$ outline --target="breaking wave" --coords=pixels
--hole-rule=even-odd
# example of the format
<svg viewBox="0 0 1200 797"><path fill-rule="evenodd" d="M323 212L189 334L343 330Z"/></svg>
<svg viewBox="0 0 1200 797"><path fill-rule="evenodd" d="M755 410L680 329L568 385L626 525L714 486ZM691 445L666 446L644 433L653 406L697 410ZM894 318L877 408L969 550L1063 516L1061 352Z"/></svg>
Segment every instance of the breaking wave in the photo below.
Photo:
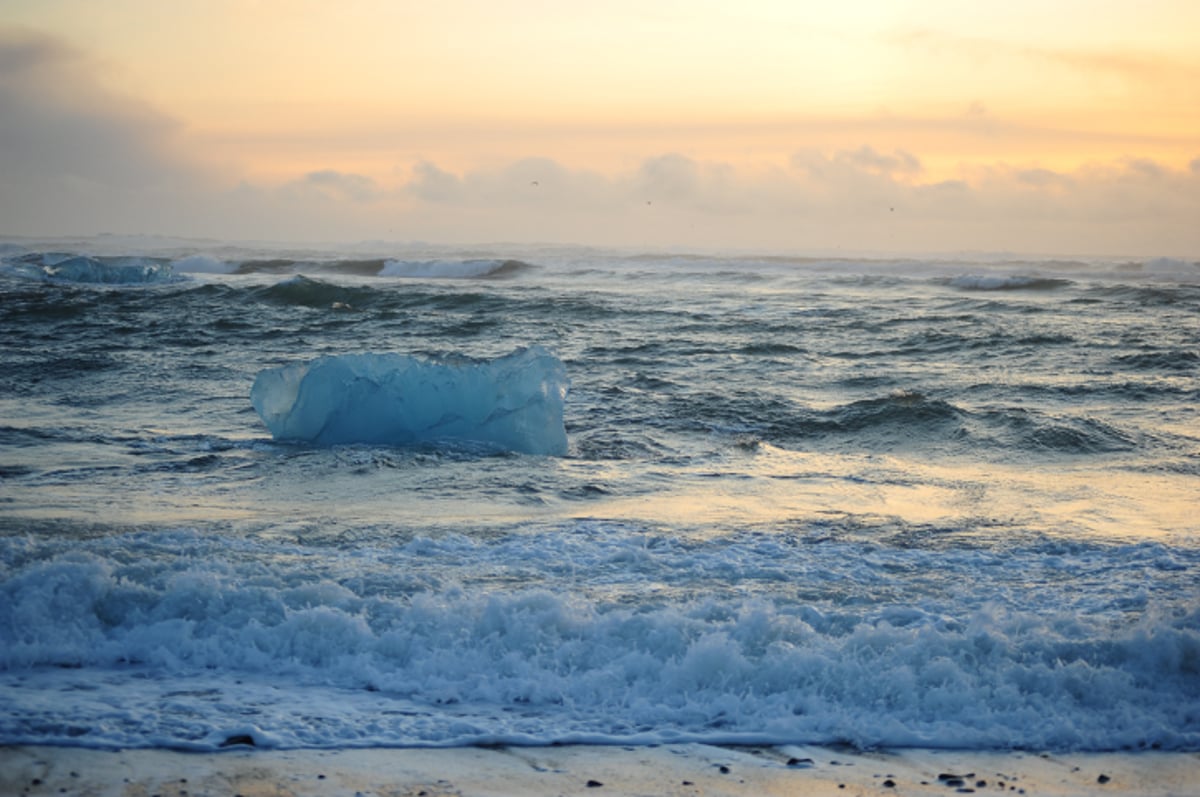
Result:
<svg viewBox="0 0 1200 797"><path fill-rule="evenodd" d="M742 535L685 544L671 535L625 538L582 524L564 532L522 533L491 540L416 538L387 549L348 551L326 557L287 543L268 545L183 531L122 536L81 551L34 555L19 538L0 541L12 570L0 587L0 676L7 694L39 709L28 713L0 712L0 735L5 741L139 747L160 740L196 749L217 749L231 733L250 733L262 747L441 745L496 742L755 742L1038 749L1197 748L1200 724L1195 709L1200 672L1200 612L1148 613L1140 622L1113 629L1110 614L1084 609L1089 600L1050 580L1045 608L1003 607L972 597L972 582L1002 578L1020 593L1026 571L1006 573L1014 558L1041 574L1069 571L1104 581L1117 563L1135 563L1151 577L1177 580L1195 565L1193 554L1152 544L1112 547L1081 544L1008 551L862 551L834 541L816 543ZM630 605L543 588L468 589L428 582L437 566L510 572L533 566L566 579L579 566L621 583L633 577L662 590L700 573L760 580L849 578L873 598L843 603L707 596ZM53 708L53 698L86 689L92 700L121 706L84 728ZM940 572L954 588L938 582L927 597L898 601L885 593L883 584L910 572Z"/></svg>

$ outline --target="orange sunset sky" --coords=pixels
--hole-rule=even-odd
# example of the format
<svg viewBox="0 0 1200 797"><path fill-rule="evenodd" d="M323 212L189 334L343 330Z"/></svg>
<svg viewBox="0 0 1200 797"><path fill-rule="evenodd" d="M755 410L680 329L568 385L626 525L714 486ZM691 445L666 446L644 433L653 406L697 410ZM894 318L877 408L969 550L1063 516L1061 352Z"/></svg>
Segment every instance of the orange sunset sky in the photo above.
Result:
<svg viewBox="0 0 1200 797"><path fill-rule="evenodd" d="M5 0L0 5L0 234L19 236L136 233L288 241L562 242L639 247L754 249L797 253L987 251L1088 255L1200 257L1200 3L1190 0L980 0L845 0L836 3L613 0L602 3L515 0L420 2L280 0Z"/></svg>

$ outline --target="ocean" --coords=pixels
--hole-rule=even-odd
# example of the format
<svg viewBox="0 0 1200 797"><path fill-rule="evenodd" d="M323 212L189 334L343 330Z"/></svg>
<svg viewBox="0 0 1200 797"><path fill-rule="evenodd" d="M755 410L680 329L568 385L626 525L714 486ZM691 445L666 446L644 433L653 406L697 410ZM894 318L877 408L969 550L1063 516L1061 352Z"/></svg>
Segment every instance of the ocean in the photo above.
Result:
<svg viewBox="0 0 1200 797"><path fill-rule="evenodd" d="M1200 748L1200 263L1167 259L1035 259L996 255L889 258L619 251L576 247L383 244L312 248L109 237L45 243L10 239L0 251L0 743L198 750L581 743L646 745L684 742L1091 751Z"/></svg>

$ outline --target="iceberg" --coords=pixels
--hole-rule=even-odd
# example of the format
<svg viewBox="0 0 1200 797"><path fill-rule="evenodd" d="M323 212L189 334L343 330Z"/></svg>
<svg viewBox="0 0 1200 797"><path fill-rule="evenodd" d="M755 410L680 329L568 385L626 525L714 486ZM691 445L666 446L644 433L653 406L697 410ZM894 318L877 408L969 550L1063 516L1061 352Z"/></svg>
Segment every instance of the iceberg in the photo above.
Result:
<svg viewBox="0 0 1200 797"><path fill-rule="evenodd" d="M356 443L395 445L448 442L480 443L497 449L539 455L564 455L568 447L562 412L569 386L564 364L544 347L530 346L490 361L459 357L427 360L395 353L368 353L321 357L310 362L260 371L250 393L251 403L275 439L329 445Z"/></svg>
<svg viewBox="0 0 1200 797"><path fill-rule="evenodd" d="M134 257L96 257L56 253L32 253L20 257L11 263L10 271L17 276L28 279L37 279L46 281L104 285L132 285L168 282L176 278L169 263L152 258Z"/></svg>

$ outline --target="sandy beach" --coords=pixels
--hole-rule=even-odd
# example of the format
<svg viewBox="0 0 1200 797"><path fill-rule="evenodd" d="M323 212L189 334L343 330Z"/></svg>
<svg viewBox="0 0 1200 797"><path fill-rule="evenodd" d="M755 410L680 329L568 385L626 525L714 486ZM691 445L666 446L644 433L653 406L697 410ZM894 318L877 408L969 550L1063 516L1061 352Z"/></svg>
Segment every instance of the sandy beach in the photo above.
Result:
<svg viewBox="0 0 1200 797"><path fill-rule="evenodd" d="M1200 793L1200 753L1086 753L1064 754L929 750L863 752L826 747L732 747L688 744L652 747L586 746L264 751L245 748L214 753L193 753L154 749L111 751L67 747L15 746L0 748L0 795L88 795L92 797L304 797L326 795L357 797L436 797L452 795L788 795L944 795L960 793L1046 795L1189 795Z"/></svg>

